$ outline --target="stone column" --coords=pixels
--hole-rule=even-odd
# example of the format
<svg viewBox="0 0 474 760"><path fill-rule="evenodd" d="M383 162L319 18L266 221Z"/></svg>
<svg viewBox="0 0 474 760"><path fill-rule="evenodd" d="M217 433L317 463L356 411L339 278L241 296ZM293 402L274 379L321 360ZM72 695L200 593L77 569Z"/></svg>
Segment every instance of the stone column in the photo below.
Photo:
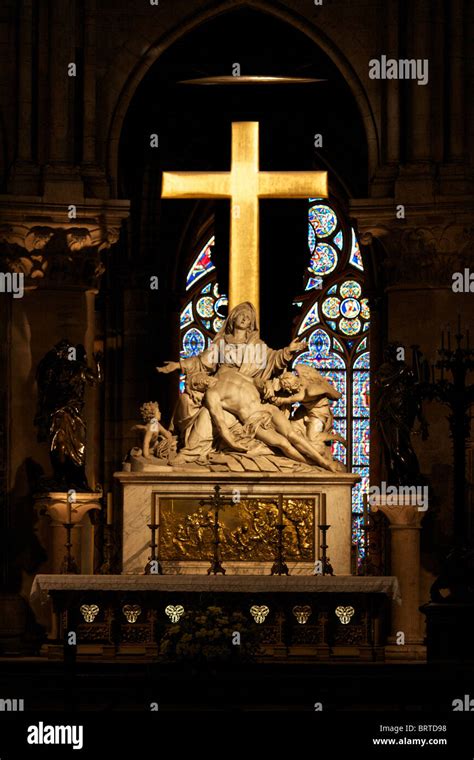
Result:
<svg viewBox="0 0 474 760"><path fill-rule="evenodd" d="M392 622L389 644L386 648L386 656L392 659L425 659L422 630L423 617L419 611L420 599L420 539L421 521L425 513L412 504L410 497L396 496L371 498L371 511L382 511L390 520L391 546L391 574L397 577L400 586L401 604L394 600L392 604Z"/></svg>
<svg viewBox="0 0 474 760"><path fill-rule="evenodd" d="M9 386L11 397L9 427L11 439L8 481L12 510L21 509L26 502L33 506L32 495L38 487L38 474L34 475L34 483L28 480L28 462L42 469L45 476L50 477L51 469L48 444L37 442L37 430L34 425L37 403L36 370L39 362L59 339L67 338L73 344L82 343L86 348L88 365L94 367L93 351L96 332L94 302L104 270L103 251L111 247L118 239L121 220L128 215L128 203L123 201L104 202L87 200L78 209L81 217L71 222L67 221L63 210L53 203L34 205L29 201L7 197L0 204L0 213L5 223L0 229L0 270L22 278L25 291L17 297L6 294L1 298L11 298L11 348ZM97 390L89 387L85 393L85 416L87 430L86 463L89 484L92 489L96 487L100 450L92 444L99 417ZM57 544L63 549L63 537L53 542L49 561L56 570L58 559ZM63 533L63 528L51 528L48 540L56 533ZM89 545L87 568L91 567L91 549ZM78 538L81 531L74 529L73 534Z"/></svg>

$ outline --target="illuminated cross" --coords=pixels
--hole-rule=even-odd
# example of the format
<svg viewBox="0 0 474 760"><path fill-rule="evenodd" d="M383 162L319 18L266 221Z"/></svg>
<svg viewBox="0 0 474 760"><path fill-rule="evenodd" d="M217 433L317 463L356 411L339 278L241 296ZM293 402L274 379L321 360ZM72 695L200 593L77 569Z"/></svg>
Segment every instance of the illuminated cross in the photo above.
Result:
<svg viewBox="0 0 474 760"><path fill-rule="evenodd" d="M232 127L232 155L230 172L167 172L163 173L162 198L231 198L231 223L229 277L229 309L243 301L251 301L259 312L259 198L292 198L327 197L327 172L309 171L259 172L259 122L233 122Z"/></svg>

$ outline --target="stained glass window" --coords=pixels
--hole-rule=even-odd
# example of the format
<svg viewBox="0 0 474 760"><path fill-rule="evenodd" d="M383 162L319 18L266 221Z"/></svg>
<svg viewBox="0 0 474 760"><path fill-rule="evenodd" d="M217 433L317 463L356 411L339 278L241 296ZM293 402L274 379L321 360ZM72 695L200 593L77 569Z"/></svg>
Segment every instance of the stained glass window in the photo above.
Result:
<svg viewBox="0 0 474 760"><path fill-rule="evenodd" d="M353 542L357 549L359 563L364 556L363 511L363 495L369 489L370 406L370 372L367 331L370 324L370 307L364 294L363 261L355 230L332 201L310 198L308 243L309 251L309 264L304 281L304 292L301 316L295 332L299 337L307 338L309 348L295 358L294 364L303 363L312 365L333 383L343 396L332 407L335 429L346 439L346 446L340 442L333 443L333 454L363 479L353 490ZM313 283L318 277L317 290Z"/></svg>

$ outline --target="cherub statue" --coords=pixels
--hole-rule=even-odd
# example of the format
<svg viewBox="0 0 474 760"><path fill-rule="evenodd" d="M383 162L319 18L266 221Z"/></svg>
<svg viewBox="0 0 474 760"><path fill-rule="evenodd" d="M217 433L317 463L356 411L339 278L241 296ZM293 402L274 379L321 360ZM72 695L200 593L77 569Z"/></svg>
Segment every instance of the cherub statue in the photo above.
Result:
<svg viewBox="0 0 474 760"><path fill-rule="evenodd" d="M168 458L164 454L169 451L173 436L161 423L161 414L159 406L156 401L151 401L143 404L140 408L141 415L145 424L141 424L135 425L133 429L143 431L142 453L143 457L148 458L155 455L159 458Z"/></svg>
<svg viewBox="0 0 474 760"><path fill-rule="evenodd" d="M303 419L306 429L306 435L310 440L314 440L322 433L331 433L334 420L330 405L330 401L338 400L342 396L328 380L312 367L300 364L295 367L296 375L286 371L279 379L280 388L291 395L283 397L277 397L273 403L279 406L287 406L298 402L302 405L296 411L293 417L295 421Z"/></svg>

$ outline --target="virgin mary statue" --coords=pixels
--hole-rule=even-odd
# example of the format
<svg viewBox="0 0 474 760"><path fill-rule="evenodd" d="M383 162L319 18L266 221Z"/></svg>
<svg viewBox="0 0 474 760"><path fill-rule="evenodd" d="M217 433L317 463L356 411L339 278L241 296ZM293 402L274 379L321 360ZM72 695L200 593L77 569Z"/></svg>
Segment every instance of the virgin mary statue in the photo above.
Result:
<svg viewBox="0 0 474 760"><path fill-rule="evenodd" d="M256 311L251 302L243 302L233 308L208 348L198 355L182 359L178 362L165 362L164 366L156 369L160 372L168 373L180 369L188 377L198 372L213 375L223 368L231 368L248 377L254 378L269 379L278 375L285 369L296 353L305 347L305 342L294 340L285 348L277 350L269 348L259 336Z"/></svg>

